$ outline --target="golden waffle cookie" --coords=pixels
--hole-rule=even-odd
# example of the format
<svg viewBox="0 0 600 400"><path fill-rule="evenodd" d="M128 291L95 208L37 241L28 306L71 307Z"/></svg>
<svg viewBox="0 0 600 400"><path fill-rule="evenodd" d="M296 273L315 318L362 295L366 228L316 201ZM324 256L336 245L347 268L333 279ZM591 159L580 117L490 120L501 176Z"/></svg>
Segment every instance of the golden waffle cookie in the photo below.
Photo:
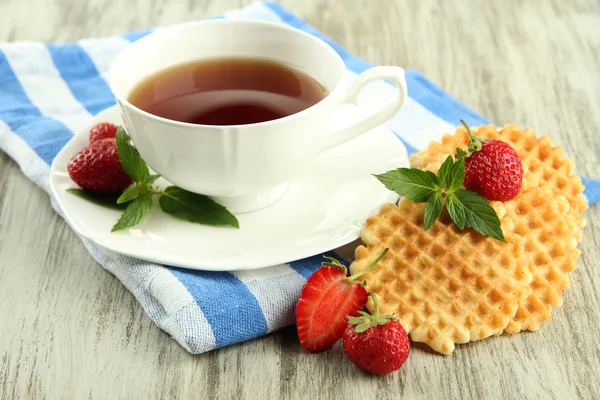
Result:
<svg viewBox="0 0 600 400"><path fill-rule="evenodd" d="M530 269L534 277L531 285L533 290L530 297L521 303L513 322L506 328L507 332L516 333L523 329L537 330L542 322L551 318L552 306L560 306L562 302L562 291L568 287L569 281L566 273L575 270L579 251L576 246L582 237L580 229L586 223L581 214L587 207L587 201L582 194L584 189L581 179L574 174L574 163L563 156L562 148L554 146L548 136L537 138L533 130L520 131L516 125L507 125L499 131L492 125L472 129L473 135L502 140L510 144L517 152L522 160L524 171L523 187L520 195L505 203L491 202L501 218L504 233L513 232L523 237L526 245L526 251L530 256ZM427 150L411 155L411 165L416 168L426 169L435 172L448 155L454 155L456 147L466 149L469 138L465 128L459 127L454 135L447 134L442 137L441 142L431 142ZM541 207L530 207L532 200ZM534 191L542 187L542 191Z"/></svg>
<svg viewBox="0 0 600 400"><path fill-rule="evenodd" d="M390 204L383 205L378 215L369 218L362 232L361 237L366 246L359 246L355 253L356 260L350 267L352 274L363 269L385 248L390 248L389 252L380 263L361 278L367 280L367 290L377 293L381 311L398 317L413 341L423 342L440 353L451 354L456 344L483 339L503 331L517 311L518 304L529 295L532 276L529 270L522 240L518 235L506 234L507 243L485 237L470 229L460 231L444 212L426 233L423 228L424 204L402 199L397 206ZM371 301L367 306L372 309Z"/></svg>
<svg viewBox="0 0 600 400"><path fill-rule="evenodd" d="M505 234L513 233L523 237L525 249L530 261L529 268L533 276L531 284L532 292L527 298L520 302L518 311L505 330L510 333L517 333L522 330L536 331L543 322L551 318L552 306L562 306L562 291L570 287L567 273L575 270L579 251L577 247L577 234L579 230L577 219L569 214L570 204L565 196L557 195L548 187L536 187L521 193L512 200L504 203L495 202L494 206L501 219L502 229Z"/></svg>
<svg viewBox="0 0 600 400"><path fill-rule="evenodd" d="M578 176L574 175L575 166L571 159L564 157L562 147L554 146L548 136L542 136L536 139L536 133L530 129L522 131L515 124L510 124L499 130L493 125L471 128L474 135L494 139L498 139L509 143L517 152L522 161L524 170L523 191L533 187L548 186L557 194L564 195L572 206L568 213L576 219L579 227L584 227L585 221L580 214L588 208L586 199L582 194L585 188ZM448 155L455 155L456 146L466 150L469 138L465 128L459 126L454 135L446 134L442 137L441 142L431 142L426 150L413 154L410 158L412 167L437 172L442 163ZM580 233L577 240L581 240Z"/></svg>

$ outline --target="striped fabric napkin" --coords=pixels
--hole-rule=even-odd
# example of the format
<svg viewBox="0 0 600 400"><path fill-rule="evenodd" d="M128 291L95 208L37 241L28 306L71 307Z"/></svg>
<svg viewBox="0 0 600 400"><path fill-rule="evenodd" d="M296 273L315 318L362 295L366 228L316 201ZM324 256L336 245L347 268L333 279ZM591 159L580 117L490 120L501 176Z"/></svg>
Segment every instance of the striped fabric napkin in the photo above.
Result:
<svg viewBox="0 0 600 400"><path fill-rule="evenodd" d="M200 353L260 336L293 323L295 303L303 283L320 264L322 257L318 256L256 271L232 272L201 272L162 266L107 251L82 238L84 244L95 259L106 269L112 273L132 292L152 320L191 353ZM151 32L147 30L103 39L89 39L65 46L32 42L0 44L0 148L18 163L26 176L48 192L49 165L62 147L92 116L116 103L105 80L108 69L115 56L131 42ZM388 124L411 152L425 147L430 140L439 138L443 132L452 131L461 117L473 126L488 122L435 86L416 71L409 70L406 74L410 97L402 111ZM348 54L345 50L275 3L260 3L224 14L218 18L256 19L281 22L306 31L327 41L346 61L348 81L372 65ZM365 96L374 98L373 104L379 104L394 92L391 86L381 83L368 88ZM586 194L590 203L600 200L600 182L585 178Z"/></svg>

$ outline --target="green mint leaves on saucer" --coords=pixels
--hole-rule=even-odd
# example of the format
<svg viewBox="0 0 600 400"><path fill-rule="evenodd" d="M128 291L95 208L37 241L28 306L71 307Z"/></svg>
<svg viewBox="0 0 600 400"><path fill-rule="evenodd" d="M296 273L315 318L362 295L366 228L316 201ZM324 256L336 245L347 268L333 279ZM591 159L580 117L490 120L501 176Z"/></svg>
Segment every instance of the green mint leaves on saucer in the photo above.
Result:
<svg viewBox="0 0 600 400"><path fill-rule="evenodd" d="M170 214L177 218L196 223L215 226L227 226L239 228L239 223L236 217L225 208L206 196L190 192L175 186L170 186L163 190L151 186L161 176L151 174L148 166L131 143L128 135L123 127L119 127L116 136L117 153L124 171L134 181L134 185L130 186L121 193L113 194L99 194L80 189L67 189L68 192L99 205L114 209L124 210L122 215L113 227L111 233L117 231L132 227L140 223L152 208L154 196L159 196L158 202L163 212Z"/></svg>
<svg viewBox="0 0 600 400"><path fill-rule="evenodd" d="M123 210L128 206L125 204L118 204L117 201L120 195L119 193L113 194L104 194L96 193L89 191L77 188L70 188L66 191L72 194L84 199L88 201L107 208L118 210Z"/></svg>
<svg viewBox="0 0 600 400"><path fill-rule="evenodd" d="M375 176L385 187L410 200L417 202L426 202L424 221L424 230L428 230L440 215L445 204L449 215L458 228L462 230L466 227L472 228L485 236L500 240L505 241L498 216L487 200L475 192L461 188L465 177L465 168L464 157L459 157L455 162L452 156L448 156L440 168L437 175L429 171L425 171L413 168L400 168Z"/></svg>

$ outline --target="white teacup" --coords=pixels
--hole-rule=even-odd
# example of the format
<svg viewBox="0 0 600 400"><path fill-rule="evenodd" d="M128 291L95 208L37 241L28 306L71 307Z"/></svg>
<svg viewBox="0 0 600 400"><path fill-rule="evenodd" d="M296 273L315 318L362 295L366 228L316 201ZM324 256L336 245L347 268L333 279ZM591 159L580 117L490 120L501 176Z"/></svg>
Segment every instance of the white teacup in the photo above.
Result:
<svg viewBox="0 0 600 400"><path fill-rule="evenodd" d="M402 107L407 94L404 70L398 67L374 67L364 72L348 87L342 87L342 77L345 71L344 62L330 46L321 40L302 31L276 23L234 20L209 20L189 23L155 32L131 44L116 58L109 72L110 85L124 116L125 125L138 151L151 168L174 184L190 191L210 196L235 213L248 212L267 206L279 199L286 191L286 182L316 157L319 152L329 149L368 131L392 118ZM156 72L175 65L196 60L229 56L259 58L275 60L307 73L325 86L329 94L318 103L298 113L271 121L246 125L216 126L192 124L170 120L150 114L132 105L128 100L129 93L143 79ZM338 132L328 133L336 107L345 103L356 103L358 94L365 85L374 80L389 80L397 86L397 96L377 112Z"/></svg>

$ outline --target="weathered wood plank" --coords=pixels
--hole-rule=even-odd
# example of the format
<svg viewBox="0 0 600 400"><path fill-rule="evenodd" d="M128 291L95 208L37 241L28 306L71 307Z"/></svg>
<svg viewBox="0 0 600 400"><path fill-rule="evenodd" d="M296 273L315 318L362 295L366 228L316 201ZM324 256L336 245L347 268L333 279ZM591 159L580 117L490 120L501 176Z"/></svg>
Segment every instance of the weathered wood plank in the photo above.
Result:
<svg viewBox="0 0 600 400"><path fill-rule="evenodd" d="M155 326L119 282L95 264L74 233L53 213L46 195L27 180L4 153L0 158L0 399L27 398L251 398L437 398L597 398L600 394L600 339L597 333L600 322L600 268L600 207L588 211L579 269L571 275L571 288L565 295L564 306L554 312L554 318L537 333L499 337L459 347L452 357L440 356L416 344L407 365L398 373L383 377L365 375L346 360L339 346L315 356L301 350L292 327L263 338L199 356L191 356ZM376 64L394 64L418 69L462 101L497 123L515 122L545 132L577 158L579 172L600 177L600 141L597 130L600 125L600 25L600 3L594 0L561 1L551 0L486 2L482 1L286 0L283 4L358 55ZM84 37L98 37L209 16L250 3L242 0L165 2L149 0L116 3L106 0L41 2L33 0L5 0L0 3L0 41L33 40L68 42Z"/></svg>

